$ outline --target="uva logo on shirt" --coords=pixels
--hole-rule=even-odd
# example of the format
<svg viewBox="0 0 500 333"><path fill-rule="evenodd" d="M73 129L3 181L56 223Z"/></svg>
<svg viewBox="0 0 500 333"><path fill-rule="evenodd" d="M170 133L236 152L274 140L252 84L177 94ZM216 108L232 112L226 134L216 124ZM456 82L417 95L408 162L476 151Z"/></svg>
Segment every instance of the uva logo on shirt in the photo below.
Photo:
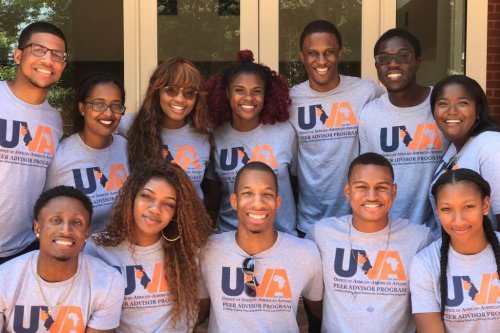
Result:
<svg viewBox="0 0 500 333"><path fill-rule="evenodd" d="M196 150L194 146L186 145L182 145L177 147L177 152L174 157L171 150L169 149L168 145L163 145L162 152L162 156L166 161L175 163L180 166L183 170L187 170L189 168L193 168L200 171L200 166L199 159L197 155Z"/></svg>
<svg viewBox="0 0 500 333"><path fill-rule="evenodd" d="M27 147L28 151L33 153L54 155L55 151L55 143L52 128L44 125L40 125L35 128L31 128L27 122L14 120L9 122L5 119L0 119L0 146L4 148L13 148L17 147L19 143ZM11 133L10 137L7 137L7 132ZM9 125L12 126L10 131L8 129Z"/></svg>
<svg viewBox="0 0 500 333"><path fill-rule="evenodd" d="M220 154L220 166L223 171L228 171L235 170L238 166L240 161L244 165L251 161L259 161L264 163L274 169L278 168L277 160L274 153L271 145L264 144L262 145L255 145L251 151L247 151L244 147L235 147L228 149L221 149Z"/></svg>
<svg viewBox="0 0 500 333"><path fill-rule="evenodd" d="M292 299L292 293L286 269L280 268L267 268L261 280L257 280L258 284L256 288L256 295L249 295L249 289L245 287L245 282L252 279L249 275L245 275L242 268L236 268L235 272L231 267L222 267L222 290L225 295L230 296L238 296L244 293L250 296L254 296L262 298L273 298ZM232 282L235 278L231 276L232 272L236 274L236 284Z"/></svg>
<svg viewBox="0 0 500 333"><path fill-rule="evenodd" d="M311 105L308 108L308 112L304 106L298 108L298 125L303 130L309 130L314 128L318 120L323 124L325 128L335 128L347 125L354 126L359 124L350 103L346 101L333 103L329 111L324 110L321 104Z"/></svg>
<svg viewBox="0 0 500 333"><path fill-rule="evenodd" d="M496 304L500 302L500 280L497 272L490 273L483 273L481 281L472 281L469 276L452 276L451 283L448 279L448 297L446 303L447 307L456 307L461 305L464 301L466 299L472 300L476 305ZM449 296L453 297L451 300Z"/></svg>
<svg viewBox="0 0 500 333"><path fill-rule="evenodd" d="M122 271L122 267L114 266L121 274L125 274L127 283L125 291L126 296L131 294L138 288L145 289L149 293L167 292L168 288L163 263L156 263L150 270L146 270L142 265L125 266L125 272Z"/></svg>
<svg viewBox="0 0 500 333"><path fill-rule="evenodd" d="M49 333L85 333L86 325L83 319L81 308L77 306L61 306L57 312L55 318L50 314L47 306L35 306L27 307L20 305L16 305L14 311L13 330L17 333L34 333L39 331L41 324ZM26 328L24 321L28 322L24 317L29 311L29 324Z"/></svg>
<svg viewBox="0 0 500 333"><path fill-rule="evenodd" d="M442 143L436 123L430 123L426 124L418 124L414 133L410 133L405 126L394 126L391 128L380 128L380 145L382 150L387 153L393 152L397 150L401 142L411 151L424 151L430 149L442 149Z"/></svg>
<svg viewBox="0 0 500 333"><path fill-rule="evenodd" d="M99 183L101 187L106 189L109 192L116 191L121 188L127 177L127 171L123 164L112 164L107 175L98 167L79 169L72 169L75 187L87 195L94 193L97 189L97 183Z"/></svg>
<svg viewBox="0 0 500 333"><path fill-rule="evenodd" d="M357 249L347 250L351 254L345 257L346 249L340 248L336 248L334 263L334 271L339 277L348 278L353 277L360 268L369 280L395 280L406 281L407 277L402 260L398 251L390 250L386 251L384 250L378 251L373 258L363 250ZM348 265L343 262L346 257L349 259Z"/></svg>

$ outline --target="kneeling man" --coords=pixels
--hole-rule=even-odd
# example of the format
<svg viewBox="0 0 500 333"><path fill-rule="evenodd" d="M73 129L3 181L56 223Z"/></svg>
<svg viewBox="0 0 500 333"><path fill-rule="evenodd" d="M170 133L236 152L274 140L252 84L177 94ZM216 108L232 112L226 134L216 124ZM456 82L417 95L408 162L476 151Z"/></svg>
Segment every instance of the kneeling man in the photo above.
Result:
<svg viewBox="0 0 500 333"><path fill-rule="evenodd" d="M393 168L387 158L375 153L366 153L355 158L350 165L348 172L348 181L344 188L344 192L351 205L353 214L337 218L326 218L315 224L306 236L317 244L322 258L325 289L322 328L322 332L354 332L415 333L415 328L410 309L409 270L414 255L432 241L429 228L419 224L410 224L407 219L389 219L389 211L396 196Z"/></svg>
<svg viewBox="0 0 500 333"><path fill-rule="evenodd" d="M210 306L209 332L299 332L296 316L299 299L301 295L314 314L320 317L323 286L320 255L313 242L299 238L274 230L273 225L281 200L278 194L277 178L273 170L262 162L250 162L239 171L236 177L234 191L230 198L232 208L237 211L238 223L237 231L232 231L212 236L208 243L201 261L201 273L209 300L202 301L200 313L207 313Z"/></svg>
<svg viewBox="0 0 500 333"><path fill-rule="evenodd" d="M66 332L85 333L112 332L119 324L124 293L124 282L116 269L95 258L82 253L83 248L90 231L89 226L92 213L92 204L89 198L75 188L67 186L58 186L41 194L34 207L34 231L40 243L40 250L30 252L14 259L0 266L0 327L3 332Z"/></svg>

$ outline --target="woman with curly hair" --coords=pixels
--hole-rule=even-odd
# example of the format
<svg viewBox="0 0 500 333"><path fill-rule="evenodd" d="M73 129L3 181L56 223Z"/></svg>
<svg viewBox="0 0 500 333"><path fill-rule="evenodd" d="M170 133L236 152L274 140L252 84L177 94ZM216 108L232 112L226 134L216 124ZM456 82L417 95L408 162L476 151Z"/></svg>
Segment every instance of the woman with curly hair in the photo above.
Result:
<svg viewBox="0 0 500 333"><path fill-rule="evenodd" d="M500 289L499 285L500 265L500 247L499 243L500 233L494 232L489 216L491 187L482 176L470 169L455 169L442 174L432 186L432 193L436 202L436 211L440 219L442 228L442 239L435 242L417 254L412 264L410 282L412 309L419 332L447 333L462 332L498 332L500 325Z"/></svg>
<svg viewBox="0 0 500 333"><path fill-rule="evenodd" d="M198 261L201 247L205 245L211 232L210 220L190 180L178 165L159 160L152 160L137 165L120 192L113 210L112 222L104 233L95 235L87 244L85 251L118 268L127 284L121 319L117 332L191 332L197 321L199 284Z"/></svg>
<svg viewBox="0 0 500 333"><path fill-rule="evenodd" d="M128 166L126 150L126 141L123 137L113 134L120 122L125 110L125 92L124 87L120 80L110 73L100 72L92 72L83 77L76 90L74 106L72 111L73 121L73 134L61 141L53 159L47 170L45 189L49 189L59 185L71 185L90 197L94 207L94 212L91 223L91 233L103 231L110 220L112 205L123 183L128 175Z"/></svg>
<svg viewBox="0 0 500 333"><path fill-rule="evenodd" d="M239 169L251 161L266 162L278 175L279 191L282 198L282 205L276 219L275 226L277 230L297 235L295 203L290 180L290 170L295 169L296 149L296 134L288 119L288 108L290 101L287 82L268 67L254 62L253 54L249 49L238 52L236 63L220 73L209 78L206 84L207 100L212 120L216 127L214 135L213 167L216 175L208 175L212 178L218 178L222 184L222 200L215 195L206 196L212 201L207 202L207 207L212 210L219 209L218 218L218 231L237 230L237 213L232 210L229 200L230 195L233 191L235 177ZM257 213L254 217L257 224L261 217Z"/></svg>
<svg viewBox="0 0 500 333"><path fill-rule="evenodd" d="M199 197L204 198L200 185L205 173L205 168L208 163L210 154L210 135L212 130L205 98L205 94L202 90L203 78L201 74L191 61L183 58L175 57L161 63L150 77L149 84L145 97L138 113L123 118L119 130L120 134L128 137L129 168L134 169L138 163L152 159L165 160L180 165L188 175L195 186Z"/></svg>

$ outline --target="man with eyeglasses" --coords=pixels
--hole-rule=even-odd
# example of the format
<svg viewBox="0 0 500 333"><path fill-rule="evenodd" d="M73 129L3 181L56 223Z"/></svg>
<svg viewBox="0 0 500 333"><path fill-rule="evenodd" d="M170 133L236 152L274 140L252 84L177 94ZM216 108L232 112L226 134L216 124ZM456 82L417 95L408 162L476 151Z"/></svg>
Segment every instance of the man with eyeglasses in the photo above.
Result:
<svg viewBox="0 0 500 333"><path fill-rule="evenodd" d="M208 332L299 332L296 316L300 295L316 317L321 317L321 310L323 286L321 263L318 251L311 241L298 238L286 233L275 231L273 226L276 214L282 202L279 195L277 178L273 170L263 162L250 162L240 169L236 176L234 191L229 198L233 209L237 211L239 229L212 236L204 251L201 261L201 273L205 289L202 293L205 299L201 301L200 312L200 320L204 320L210 309Z"/></svg>
<svg viewBox="0 0 500 333"><path fill-rule="evenodd" d="M325 287L323 311L322 332L348 333L355 332L392 333L415 333L415 325L411 313L409 284L410 266L415 254L429 244L432 240L430 229L421 225L411 224L408 220L399 218L389 218L389 212L397 192L392 166L387 159L377 153L365 153L355 158L350 165L344 191L354 213L341 217L331 217L317 222L305 237L315 242L321 254Z"/></svg>
<svg viewBox="0 0 500 333"><path fill-rule="evenodd" d="M18 67L15 79L11 81L0 81L0 181L2 188L0 195L0 264L21 254L39 248L32 230L33 218L31 208L43 189L46 176L46 169L53 157L62 133L62 123L60 114L46 100L50 87L59 80L66 65L66 41L63 32L53 25L45 22L37 22L29 25L21 32L17 47L14 52L14 61Z"/></svg>
<svg viewBox="0 0 500 333"><path fill-rule="evenodd" d="M411 223L425 224L436 230L436 224L428 196L428 191L433 173L447 148L448 143L438 128L433 117L430 106L430 96L431 88L417 84L417 74L421 61L421 45L414 35L403 29L396 28L387 31L379 38L374 47L375 65L379 79L386 88L388 93L365 106L361 113L359 125L360 152L376 152L386 157L394 165L395 181L401 189L391 212L392 217L408 218Z"/></svg>

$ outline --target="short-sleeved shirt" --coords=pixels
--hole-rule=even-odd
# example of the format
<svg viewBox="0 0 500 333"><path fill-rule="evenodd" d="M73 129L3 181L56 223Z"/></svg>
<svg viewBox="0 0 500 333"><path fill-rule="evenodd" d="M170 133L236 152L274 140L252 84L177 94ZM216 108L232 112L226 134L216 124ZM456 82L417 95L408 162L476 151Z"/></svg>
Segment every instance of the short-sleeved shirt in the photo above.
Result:
<svg viewBox="0 0 500 333"><path fill-rule="evenodd" d="M491 207L490 218L496 227L494 214L500 214L500 136L500 132L486 131L474 137L471 137L458 153L455 145L451 144L442 159L442 161L435 171L432 184L436 181L439 176L445 171L447 166L453 164L452 168L466 168L477 172L490 184L491 190ZM429 196L431 204L435 209L435 200L429 190Z"/></svg>
<svg viewBox="0 0 500 333"><path fill-rule="evenodd" d="M200 198L203 199L203 193L201 188L201 184L210 158L210 145L208 136L197 132L191 124L187 123L186 125L178 129L170 129L162 128L161 135L161 140L163 145L162 150L162 155L164 160L178 164L184 170L191 180ZM127 132L138 113L123 116L118 129L119 134L127 137Z"/></svg>
<svg viewBox="0 0 500 333"><path fill-rule="evenodd" d="M233 231L215 235L210 238L200 262L202 278L206 289L206 297L210 297L211 307L208 331L221 333L228 332L299 332L296 316L300 295L312 301L318 301L322 299L323 287L321 264L319 253L313 242L295 237L285 233L279 232L276 242L271 248L252 257L255 262L254 277L258 285L255 296L245 286L245 281L252 278L243 272L242 267L243 261L250 256L238 246L235 239L236 233Z"/></svg>
<svg viewBox="0 0 500 333"><path fill-rule="evenodd" d="M110 219L111 209L120 189L127 178L129 174L126 145L126 139L118 135L114 135L111 145L102 149L95 149L86 145L78 133L76 133L61 141L54 158L48 168L45 189L49 189L59 185L66 185L76 187L91 199L93 206L93 214L91 224L91 232L95 233L104 230Z"/></svg>
<svg viewBox="0 0 500 333"><path fill-rule="evenodd" d="M327 332L350 332L415 333L415 325L411 315L409 280L411 262L416 253L432 241L430 229L422 225L411 224L407 219L391 219L389 225L377 232L367 233L356 230L352 225L352 214L338 218L327 218L316 223L305 237L314 241L319 249L322 260L325 290L323 306L322 331Z"/></svg>
<svg viewBox="0 0 500 333"><path fill-rule="evenodd" d="M75 276L67 280L60 282L49 283L40 278L37 273L38 251L32 251L0 266L0 326L3 332L9 333L20 332L66 332L85 333L87 326L99 330L108 330L116 328L119 324L123 297L124 284L117 270L98 259L81 253L78 259L78 268ZM63 304L52 312L49 307L57 304L63 300Z"/></svg>
<svg viewBox="0 0 500 333"><path fill-rule="evenodd" d="M238 171L250 161L259 161L265 163L273 169L277 176L278 182L278 191L281 198L281 206L276 216L275 226L277 230L297 235L296 226L296 208L290 178L291 171L295 166L296 146L296 134L289 122L278 123L271 125L260 125L251 131L243 132L236 130L227 122L215 130L214 137L215 144L214 151L214 169L217 176L222 183L222 197L217 224L220 232L236 230L238 224L236 211L232 209L230 202L230 194L234 192L234 182Z"/></svg>
<svg viewBox="0 0 500 333"><path fill-rule="evenodd" d="M169 297L168 286L165 278L164 265L164 242L162 238L158 242L146 247L134 245L132 250L130 241L123 241L115 247L109 247L99 246L91 239L86 243L85 252L103 260L108 264L115 267L121 272L122 278L126 285L121 320L116 332L125 333L146 332L150 333L175 332L188 332L185 315L178 319L174 329L172 320L173 312L173 300Z"/></svg>
<svg viewBox="0 0 500 333"><path fill-rule="evenodd" d="M297 170L299 197L297 208L297 226L300 231L307 232L315 222L327 217L347 215L351 212L350 206L343 192L349 164L358 154L359 150L358 129L358 118L361 110L367 102L382 94L384 90L372 81L353 77L340 75L340 84L334 89L327 92L318 92L310 88L309 81L304 82L293 87L290 91L292 102L290 109L290 120L298 135L298 165Z"/></svg>
<svg viewBox="0 0 500 333"><path fill-rule="evenodd" d="M360 153L373 152L383 155L390 161L394 169L394 180L398 187L398 194L391 209L390 216L395 217L407 218L411 223L425 224L435 231L436 224L430 203L428 199L428 193L433 174L448 146L448 142L436 124L430 106L430 91L427 97L421 104L411 107L398 107L392 104L387 95L382 96L366 105L361 112L359 127L360 147Z"/></svg>
<svg viewBox="0 0 500 333"><path fill-rule="evenodd" d="M444 324L447 333L497 333L500 329L500 282L497 271L497 267L492 247L489 243L485 249L475 255L464 255L457 252L450 246L448 256L447 274L448 294L444 312ZM441 305L440 282L440 250L442 242L438 240L420 252L415 258L412 264L410 283L412 306L413 314L426 313L439 313ZM500 233L496 233L499 239Z"/></svg>
<svg viewBox="0 0 500 333"><path fill-rule="evenodd" d="M0 193L0 257L8 257L20 252L36 239L32 230L33 220L33 207L38 197L42 193L46 178L46 170L56 151L62 132L62 122L60 114L46 101L38 105L33 105L25 102L15 96L8 86L6 81L0 81L0 182L2 186Z"/></svg>

